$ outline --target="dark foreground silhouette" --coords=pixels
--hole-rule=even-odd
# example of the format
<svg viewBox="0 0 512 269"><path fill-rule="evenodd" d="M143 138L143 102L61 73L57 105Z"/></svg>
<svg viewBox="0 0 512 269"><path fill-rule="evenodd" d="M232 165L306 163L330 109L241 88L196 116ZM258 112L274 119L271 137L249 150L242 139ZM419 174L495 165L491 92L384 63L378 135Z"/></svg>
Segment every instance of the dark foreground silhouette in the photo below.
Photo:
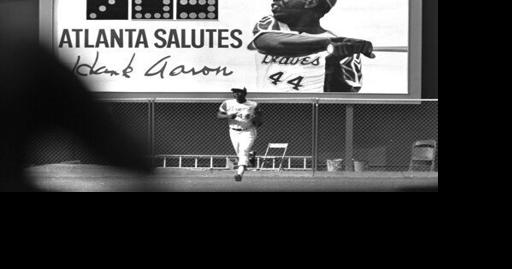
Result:
<svg viewBox="0 0 512 269"><path fill-rule="evenodd" d="M39 191L29 181L24 174L28 155L27 148L31 138L37 134L56 129L63 129L80 138L85 146L110 165L125 168L136 173L148 174L152 171L150 161L144 157L146 153L141 143L129 138L127 134L123 133L104 105L98 102L83 84L47 50L39 45L37 38L24 35L25 30L17 17L11 14L8 7L3 6L0 10L0 143L0 191Z"/></svg>

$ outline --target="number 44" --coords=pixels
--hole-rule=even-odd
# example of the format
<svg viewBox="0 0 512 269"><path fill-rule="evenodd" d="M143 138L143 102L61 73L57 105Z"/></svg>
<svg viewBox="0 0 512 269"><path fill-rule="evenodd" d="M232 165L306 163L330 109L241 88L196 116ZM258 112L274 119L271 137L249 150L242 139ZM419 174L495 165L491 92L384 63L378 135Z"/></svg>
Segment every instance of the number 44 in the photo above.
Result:
<svg viewBox="0 0 512 269"><path fill-rule="evenodd" d="M294 87L293 88L293 89L299 91L301 86L302 87L305 85L301 85L302 81L305 78L301 76L299 76L293 79L286 82ZM270 80L272 80L272 84L277 85L282 82L283 82L281 79L284 74L283 72L279 72L269 76Z"/></svg>

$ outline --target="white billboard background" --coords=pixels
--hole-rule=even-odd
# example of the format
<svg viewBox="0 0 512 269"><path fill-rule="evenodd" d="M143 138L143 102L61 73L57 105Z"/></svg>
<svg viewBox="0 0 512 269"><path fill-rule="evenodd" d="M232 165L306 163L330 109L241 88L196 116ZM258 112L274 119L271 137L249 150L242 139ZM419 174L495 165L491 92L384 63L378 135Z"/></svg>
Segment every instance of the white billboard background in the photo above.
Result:
<svg viewBox="0 0 512 269"><path fill-rule="evenodd" d="M70 68L74 67L79 56L81 64L92 65L99 54L96 68L104 66L121 74L135 54L132 64L133 72L129 74L130 78L105 74L82 76L83 80L90 84L93 91L106 92L162 92L219 93L228 91L233 87L248 87L253 92L258 92L256 85L255 51L248 51L247 46L252 39L254 25L263 17L271 14L270 9L271 0L219 0L219 20L210 21L176 20L86 20L86 0L55 0L55 36L54 45L58 55ZM370 40L377 47L408 47L409 0L339 0L334 9L323 18L321 22L323 27L340 36L359 38ZM359 93L376 94L408 94L408 52L376 52L377 59L363 58L363 88ZM180 33L183 28L190 35L192 29L214 29L241 30L242 34L238 36L244 42L240 48L168 48L156 48L154 34L157 29L175 29ZM58 47L65 29L88 29L90 43L95 43L99 29L104 29L109 37L110 30L129 29L144 30L148 39L149 48L129 48L126 36L123 48L83 48L84 34L80 35L83 47L79 48ZM215 71L205 75L182 74L175 76L167 76L172 69L182 65L187 69L201 70L205 65L211 68L225 67L234 73L229 76L215 75ZM158 61L169 55L164 79L159 76L145 77L145 72ZM236 43L232 38L224 44ZM71 31L72 42L77 41Z"/></svg>

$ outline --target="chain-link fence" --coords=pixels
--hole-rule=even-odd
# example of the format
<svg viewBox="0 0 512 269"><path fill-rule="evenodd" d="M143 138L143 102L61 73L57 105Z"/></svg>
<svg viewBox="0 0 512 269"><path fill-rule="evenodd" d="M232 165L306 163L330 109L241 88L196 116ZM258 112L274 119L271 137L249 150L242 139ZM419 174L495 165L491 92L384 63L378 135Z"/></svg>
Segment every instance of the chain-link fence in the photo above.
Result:
<svg viewBox="0 0 512 269"><path fill-rule="evenodd" d="M314 100L293 104L257 99L264 113L265 123L258 131L258 138L253 148L260 157L264 155L269 143L289 143L286 155L299 157L285 161L284 167L320 170L328 169L328 161L336 160L344 165L340 169L354 170L354 161L364 163L366 169L374 171L403 171L408 169L411 156L411 148L414 141L430 139L438 141L438 101L419 101L412 104L324 104ZM226 162L225 158L214 158L211 156L233 156L234 152L229 137L227 122L216 118L216 113L222 100L209 100L205 102L148 99L136 101L122 101L110 100L105 102L121 127L146 146L154 157L156 166L176 167L178 162L183 167L225 167ZM36 137L30 147L32 164L56 163L73 161L84 163L95 163L99 160L82 145L79 139L63 132L57 132ZM278 155L283 153L269 152L269 155ZM169 158L183 156L180 160Z"/></svg>
<svg viewBox="0 0 512 269"><path fill-rule="evenodd" d="M99 158L96 153L90 151L81 139L74 134L62 129L60 129L45 133L40 133L34 136L27 148L29 155L28 162L32 165L37 165L53 163L71 162L89 164L106 163ZM112 118L114 118L119 128L149 149L151 145L150 130L151 119L150 111L151 103L145 99L140 101L122 101L106 102L106 111L110 113ZM66 114L66 111L61 112Z"/></svg>
<svg viewBox="0 0 512 269"><path fill-rule="evenodd" d="M421 140L434 140L438 141L438 102L422 102L421 105L354 105L354 126L353 130L354 134L353 145L354 151L354 159L364 161L370 170L399 171L408 170L410 162L413 142Z"/></svg>

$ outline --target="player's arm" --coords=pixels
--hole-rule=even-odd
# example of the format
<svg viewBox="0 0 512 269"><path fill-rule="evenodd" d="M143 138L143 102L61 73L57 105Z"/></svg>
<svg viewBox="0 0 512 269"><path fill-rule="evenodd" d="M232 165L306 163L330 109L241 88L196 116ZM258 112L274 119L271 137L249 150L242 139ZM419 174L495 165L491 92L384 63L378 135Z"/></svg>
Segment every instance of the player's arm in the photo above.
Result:
<svg viewBox="0 0 512 269"><path fill-rule="evenodd" d="M233 119L237 117L236 113L234 114L229 114L227 110L227 106L226 102L223 102L219 108L218 112L217 113L217 118L220 119Z"/></svg>
<svg viewBox="0 0 512 269"><path fill-rule="evenodd" d="M255 48L262 53L270 55L287 56L295 57L308 55L322 51L325 51L331 42L331 38L325 37L315 37L299 35L299 34L279 32L264 32L257 35L253 42Z"/></svg>
<svg viewBox="0 0 512 269"><path fill-rule="evenodd" d="M256 24L253 30L254 37L252 42L248 46L248 50L257 50L262 53L265 54L277 56L288 56L293 57L309 55L315 53L326 50L327 47L331 42L330 38L326 37L315 37L303 35L282 30L282 27L278 21L272 16L265 16Z"/></svg>
<svg viewBox="0 0 512 269"><path fill-rule="evenodd" d="M218 111L217 116L218 119L232 119L236 118L237 115L235 114L227 114L226 112Z"/></svg>
<svg viewBox="0 0 512 269"><path fill-rule="evenodd" d="M327 46L327 50L329 54L335 56L340 59L347 57L351 57L356 54L362 54L369 58L373 59L376 57L372 50L374 50L373 45L370 41L359 39L341 37L331 38L332 42Z"/></svg>

